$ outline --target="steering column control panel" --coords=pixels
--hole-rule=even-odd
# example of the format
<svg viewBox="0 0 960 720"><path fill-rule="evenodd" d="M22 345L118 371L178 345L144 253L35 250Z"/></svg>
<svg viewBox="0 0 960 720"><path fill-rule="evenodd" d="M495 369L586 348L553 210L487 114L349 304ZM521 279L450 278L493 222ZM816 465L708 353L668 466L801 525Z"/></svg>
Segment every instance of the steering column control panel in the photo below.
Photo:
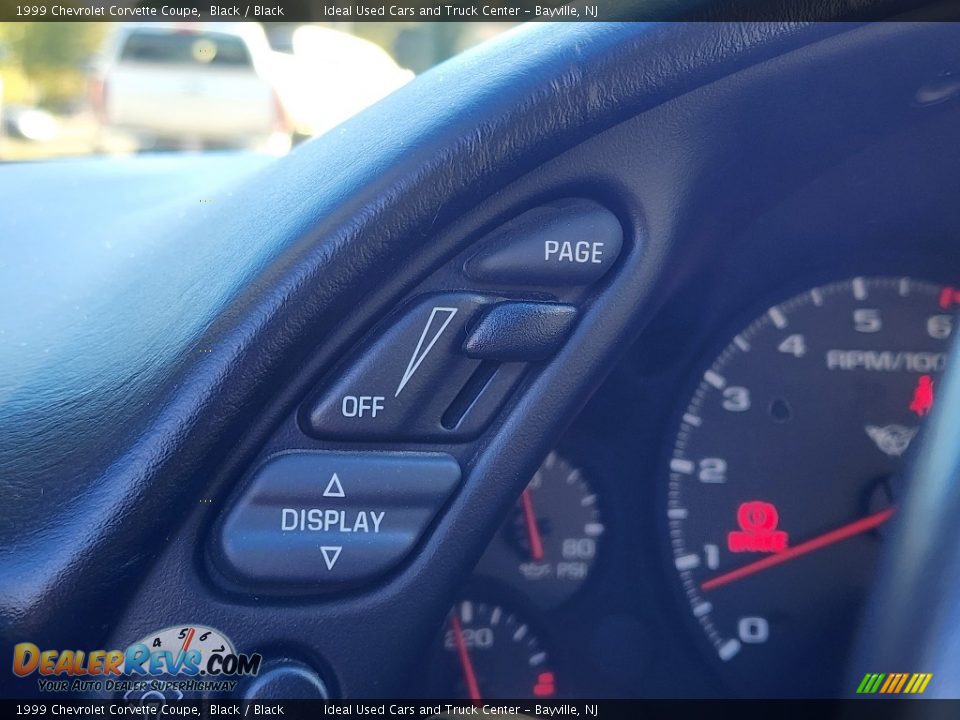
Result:
<svg viewBox="0 0 960 720"><path fill-rule="evenodd" d="M321 583L327 586L347 584L381 575L406 556L458 483L461 472L458 463L449 455L439 453L305 452L289 452L268 459L254 474L251 483L227 515L219 534L219 554L225 568L240 579L268 583Z"/></svg>
<svg viewBox="0 0 960 720"><path fill-rule="evenodd" d="M550 360L570 337L592 292L589 287L609 271L623 248L623 228L615 215L591 199L564 199L523 212L482 237L440 268L336 360L275 440L267 444L242 487L216 525L210 556L221 577L234 587L282 594L339 590L379 580L408 556L461 481L461 465L469 466L470 442L481 435L518 391L526 375Z"/></svg>
<svg viewBox="0 0 960 720"><path fill-rule="evenodd" d="M508 287L510 293L533 286L561 289L516 299L499 287L496 292L435 292L418 294L381 331L361 345L330 382L324 383L302 408L300 426L308 434L323 440L444 442L473 439L485 429L516 386L526 368L523 363L548 359L561 346L577 320L577 306L563 301L573 288L595 282L609 270L621 250L624 232L616 216L592 200L565 199L527 211L486 236L459 267L453 263L455 283L461 287L466 279Z"/></svg>
<svg viewBox="0 0 960 720"><path fill-rule="evenodd" d="M385 332L359 352L355 361L312 401L308 402L304 425L309 432L319 438L349 440L441 440L450 435L462 436L475 434L484 427L519 377L517 367L484 367L481 360L469 357L461 350L468 327L481 309L493 305L499 298L473 293L428 295L418 299Z"/></svg>

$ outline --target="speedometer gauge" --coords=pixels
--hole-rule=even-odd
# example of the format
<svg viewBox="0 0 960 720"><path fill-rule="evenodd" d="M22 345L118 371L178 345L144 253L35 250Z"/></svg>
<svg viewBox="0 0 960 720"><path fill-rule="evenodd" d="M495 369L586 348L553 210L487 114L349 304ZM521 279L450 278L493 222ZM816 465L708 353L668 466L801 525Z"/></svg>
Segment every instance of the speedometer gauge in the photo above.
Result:
<svg viewBox="0 0 960 720"><path fill-rule="evenodd" d="M953 327L954 309L960 298L955 289L908 278L856 278L813 289L773 307L735 336L705 372L683 411L668 468L667 518L671 560L693 623L701 629L727 680L743 694L826 695L842 690L844 661L872 575L882 533L900 498L902 463L934 402Z"/></svg>

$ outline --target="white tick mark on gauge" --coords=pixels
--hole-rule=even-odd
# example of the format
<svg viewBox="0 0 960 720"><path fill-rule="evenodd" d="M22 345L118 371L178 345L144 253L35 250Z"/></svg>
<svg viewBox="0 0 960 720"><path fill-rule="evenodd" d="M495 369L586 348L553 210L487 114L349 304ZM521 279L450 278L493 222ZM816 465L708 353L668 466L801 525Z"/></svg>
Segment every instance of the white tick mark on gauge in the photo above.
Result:
<svg viewBox="0 0 960 720"><path fill-rule="evenodd" d="M689 513L686 508L670 508L667 514L669 519L676 520L682 520L687 519Z"/></svg>
<svg viewBox="0 0 960 720"><path fill-rule="evenodd" d="M679 458L674 458L670 463L670 469L675 472L686 474L691 474L695 467L692 461Z"/></svg>
<svg viewBox="0 0 960 720"><path fill-rule="evenodd" d="M701 602L693 607L692 611L695 617L701 617L708 614L712 611L712 604L708 602Z"/></svg>
<svg viewBox="0 0 960 720"><path fill-rule="evenodd" d="M734 657L741 650L741 643L735 639L730 639L720 646L718 650L718 654L721 660L728 661Z"/></svg>
<svg viewBox="0 0 960 720"><path fill-rule="evenodd" d="M700 566L700 559L698 555L694 554L688 554L677 557L675 561L676 568L681 571L694 569Z"/></svg>
<svg viewBox="0 0 960 720"><path fill-rule="evenodd" d="M697 427L701 426L702 422L702 418L690 413L686 413L683 417L683 421L688 424L692 426Z"/></svg>
<svg viewBox="0 0 960 720"><path fill-rule="evenodd" d="M858 300L863 300L867 298L868 294L866 283L863 277L858 277L853 279L851 285L854 298Z"/></svg>
<svg viewBox="0 0 960 720"><path fill-rule="evenodd" d="M788 323L788 321L786 317L779 307L775 306L769 309L767 314L773 323L778 329L782 329L786 327Z"/></svg>
<svg viewBox="0 0 960 720"><path fill-rule="evenodd" d="M742 335L738 335L734 337L734 342L739 349L744 352L748 352L751 348L749 343Z"/></svg>
<svg viewBox="0 0 960 720"><path fill-rule="evenodd" d="M724 377L712 370L707 370L703 376L705 381L716 389L723 389L726 385L726 381Z"/></svg>
<svg viewBox="0 0 960 720"><path fill-rule="evenodd" d="M521 640L526 635L528 630L528 626L524 624L519 627L516 631L513 636L513 640L517 642Z"/></svg>
<svg viewBox="0 0 960 720"><path fill-rule="evenodd" d="M529 664L532 666L536 666L542 664L546 659L546 653L542 652L532 655L529 659Z"/></svg>

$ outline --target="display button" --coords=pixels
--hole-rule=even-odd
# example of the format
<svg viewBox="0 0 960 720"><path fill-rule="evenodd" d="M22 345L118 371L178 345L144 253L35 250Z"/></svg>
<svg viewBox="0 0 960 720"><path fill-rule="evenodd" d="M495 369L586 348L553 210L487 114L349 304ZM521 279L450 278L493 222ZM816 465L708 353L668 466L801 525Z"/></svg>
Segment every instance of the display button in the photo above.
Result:
<svg viewBox="0 0 960 720"><path fill-rule="evenodd" d="M497 229L484 240L481 250L466 263L464 271L472 279L499 284L557 286L585 285L596 281L608 271L619 255L623 241L623 229L617 218L607 209L593 201L581 199L566 199L547 204L526 212Z"/></svg>
<svg viewBox="0 0 960 720"><path fill-rule="evenodd" d="M371 344L365 347L343 372L306 404L301 423L308 433L321 438L343 440L444 440L457 431L442 426L441 418L480 365L480 361L466 357L462 351L467 326L479 309L495 302L501 298L470 293L424 295L403 313Z"/></svg>
<svg viewBox="0 0 960 720"><path fill-rule="evenodd" d="M460 480L460 467L450 455L435 453L357 453L300 451L273 456L256 471L253 480L220 527L217 554L229 576L255 584L312 585L332 588L377 578L396 565L408 554Z"/></svg>
<svg viewBox="0 0 960 720"><path fill-rule="evenodd" d="M501 302L486 310L469 335L463 346L464 353L469 357L507 362L540 360L552 355L564 341L575 321L577 314L576 308L568 304L536 302Z"/></svg>

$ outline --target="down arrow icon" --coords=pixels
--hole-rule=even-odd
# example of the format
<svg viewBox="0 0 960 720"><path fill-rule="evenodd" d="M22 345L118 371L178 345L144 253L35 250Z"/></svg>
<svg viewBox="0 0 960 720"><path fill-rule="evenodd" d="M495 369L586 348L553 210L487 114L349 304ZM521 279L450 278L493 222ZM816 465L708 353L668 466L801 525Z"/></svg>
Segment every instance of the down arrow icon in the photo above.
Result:
<svg viewBox="0 0 960 720"><path fill-rule="evenodd" d="M320 549L325 563L328 570L332 570L340 555L342 550L342 546L321 546Z"/></svg>

